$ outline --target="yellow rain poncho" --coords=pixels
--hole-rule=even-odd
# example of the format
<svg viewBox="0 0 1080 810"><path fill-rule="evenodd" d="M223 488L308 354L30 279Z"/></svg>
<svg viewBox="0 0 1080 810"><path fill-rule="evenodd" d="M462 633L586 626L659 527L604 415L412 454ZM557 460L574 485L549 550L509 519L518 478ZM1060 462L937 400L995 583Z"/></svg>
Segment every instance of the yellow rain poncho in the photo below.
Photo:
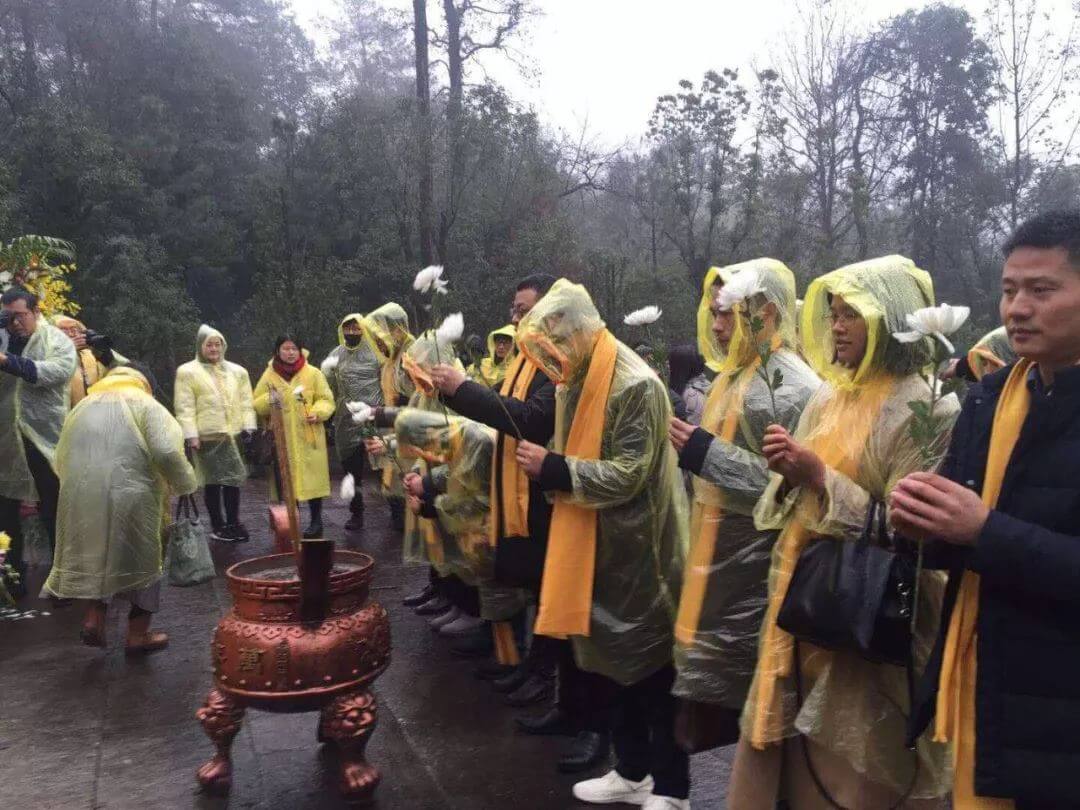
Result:
<svg viewBox="0 0 1080 810"><path fill-rule="evenodd" d="M324 424L334 415L335 401L329 385L320 370L307 363L288 381L277 373L271 360L256 387L254 394L254 407L260 417L268 420L271 412L270 388L275 389L281 397L291 477L296 501L306 501L330 496L329 465ZM310 414L318 420L310 424L306 418Z"/></svg>
<svg viewBox="0 0 1080 810"><path fill-rule="evenodd" d="M182 429L172 415L150 395L150 386L142 375L128 367L118 367L105 376L69 415L57 448L56 465L61 485L54 562L44 590L60 598L104 600L118 593L152 585L161 574L162 560L161 532L166 522L169 490L178 495L193 493L197 485L194 471L185 458Z"/></svg>
<svg viewBox="0 0 1080 810"><path fill-rule="evenodd" d="M792 431L821 380L796 354L795 277L785 265L772 259L757 259L721 271L756 273L764 292L736 310L735 331L723 367L711 386L701 427L715 436L694 479L689 552L676 627L675 659L677 675L673 691L677 696L739 710L744 704L757 661L757 639L767 603L766 577L777 531L755 529L753 509L771 479L760 445L767 426L778 423ZM774 347L767 369L770 380L778 370L784 379L775 393L775 414L768 386L761 377L757 342ZM768 302L776 309L776 325L755 336L748 326L747 317L760 317Z"/></svg>
<svg viewBox="0 0 1080 810"><path fill-rule="evenodd" d="M411 343L401 358L401 366L414 390L409 400L409 407L424 412L437 413L445 424L452 412L440 402L430 374L432 368L441 362L462 369L452 346L445 344L436 344L435 333L429 329ZM436 522L407 511L405 517L405 529L403 537L403 559L409 563L430 562L440 574L450 573L440 533ZM444 463L432 463L421 454L400 452L396 433L389 449L397 454L402 467L408 471L412 464L412 470L423 476L430 474L439 491L443 491L448 470Z"/></svg>
<svg viewBox="0 0 1080 810"><path fill-rule="evenodd" d="M699 303L696 320L698 349L705 360L706 365L712 372L719 372L722 368L726 352L718 342L711 328L713 318L711 310L718 289L746 264L723 267L710 267L703 280L701 297Z"/></svg>
<svg viewBox="0 0 1080 810"><path fill-rule="evenodd" d="M365 318L363 326L365 339L375 354L380 366L379 383L383 404L389 407L398 405L403 397L407 398L412 392L411 383L401 367L401 357L415 339L410 332L407 312L398 303L390 302L375 309ZM401 500L404 496L401 480L391 459L383 457L380 461L381 471L381 489L384 497ZM382 431L383 437L388 440L392 437L392 431Z"/></svg>
<svg viewBox="0 0 1080 810"><path fill-rule="evenodd" d="M976 380L981 380L984 376L1013 363L1017 360L1017 356L1008 337L1005 327L999 327L981 338L968 353L967 357L968 365Z"/></svg>
<svg viewBox="0 0 1080 810"><path fill-rule="evenodd" d="M69 383L77 368L78 362L74 346L66 334L39 317L37 326L21 355L35 362L38 380L32 384L12 374L0 371L0 489L0 496L14 500L37 501L38 495L27 463L23 440L29 441L51 463L69 405Z"/></svg>
<svg viewBox="0 0 1080 810"><path fill-rule="evenodd" d="M585 289L562 278L518 325L518 347L557 384L555 450L565 455L573 491L553 493L555 506L544 573L537 632L556 634L560 627L577 627L577 616L566 614L584 598L584 632L570 632L577 662L583 669L605 675L623 685L634 684L671 662L672 631L687 543L687 500L675 453L667 437L671 408L665 385L638 355L610 335ZM579 402L592 400L596 389L592 366L611 372L604 382L606 394L591 407L579 408ZM575 454L575 446L597 440L598 455ZM568 537L558 527L578 524L585 532ZM582 425L598 433L581 438Z"/></svg>
<svg viewBox="0 0 1080 810"><path fill-rule="evenodd" d="M257 425L250 377L246 369L225 359L227 343L219 331L205 324L198 329L195 348L195 359L177 368L174 393L174 411L186 439L198 439L201 447L193 453L194 466L201 485L216 484L239 487L245 483L248 472L236 438L243 431L254 431ZM213 364L205 358L204 346L212 338L220 339L223 347L221 359Z"/></svg>
<svg viewBox="0 0 1080 810"><path fill-rule="evenodd" d="M110 369L122 365L126 365L126 359L113 351L114 362L108 367L99 361L90 348L77 350L78 366L70 382L70 406L74 408L86 396L88 389L106 375ZM53 325L64 331L74 328L82 332L87 332L84 324L76 319L65 315L59 315L53 318Z"/></svg>
<svg viewBox="0 0 1080 810"><path fill-rule="evenodd" d="M334 349L323 362L321 369L330 386L337 404L337 410L334 421L334 432L336 452L339 460L346 461L363 442L363 429L353 421L345 403L359 401L374 406L384 405L384 399L380 382L381 363L370 340L364 339L355 347L349 347L345 342L344 325L352 320L365 329L365 318L359 314L351 314L344 317L338 327L339 346Z"/></svg>
<svg viewBox="0 0 1080 810"><path fill-rule="evenodd" d="M515 352L513 346L505 358L500 363L495 354L497 336L509 338L512 344L516 333L515 327L511 324L490 332L487 338L487 355L471 368L470 377L483 385L493 388L500 386L505 378L508 369L512 363Z"/></svg>
<svg viewBox="0 0 1080 810"><path fill-rule="evenodd" d="M911 412L908 402L930 399L930 386L921 374L934 351L928 340L904 345L890 336L906 329L905 315L934 303L930 277L903 257L890 256L841 268L814 281L807 292L802 323L804 352L814 368L825 381L802 415L794 439L815 452L826 465L825 492L820 496L802 489L786 490L782 477L774 475L754 514L761 530L780 530L769 573L769 607L761 630L758 664L742 718L742 733L758 749L801 733L842 760L855 773L902 796L912 778L915 757L903 747L905 719L909 710L905 673L901 667L870 662L854 654L826 651L800 643L804 691L803 709L797 712L794 682L794 640L776 626L776 616L801 552L814 537L852 543L861 536L872 498L884 502L897 481L911 472L928 467L910 434ZM835 352L829 314L830 297L839 296L866 322L868 341L863 361L854 371L834 363ZM924 571L913 651L916 671L923 669L939 622L943 589L939 573ZM923 738L918 743L919 770L911 798L939 797L948 791L946 749ZM960 408L954 396L939 401L938 413L952 421ZM936 458L944 454L949 440L945 429L931 449Z"/></svg>

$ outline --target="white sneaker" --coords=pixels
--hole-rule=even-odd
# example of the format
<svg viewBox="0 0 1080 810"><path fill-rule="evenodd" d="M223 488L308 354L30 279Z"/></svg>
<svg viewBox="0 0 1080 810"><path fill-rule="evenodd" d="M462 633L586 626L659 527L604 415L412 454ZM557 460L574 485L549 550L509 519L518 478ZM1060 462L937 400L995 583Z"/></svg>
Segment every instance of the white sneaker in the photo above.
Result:
<svg viewBox="0 0 1080 810"><path fill-rule="evenodd" d="M597 804L622 803L634 805L644 805L650 798L654 782L652 777L648 776L640 782L634 782L624 778L614 769L603 776L580 782L573 786L573 796L581 801Z"/></svg>
<svg viewBox="0 0 1080 810"><path fill-rule="evenodd" d="M690 803L689 799L681 799L653 794L647 798L642 806L643 810L690 810Z"/></svg>

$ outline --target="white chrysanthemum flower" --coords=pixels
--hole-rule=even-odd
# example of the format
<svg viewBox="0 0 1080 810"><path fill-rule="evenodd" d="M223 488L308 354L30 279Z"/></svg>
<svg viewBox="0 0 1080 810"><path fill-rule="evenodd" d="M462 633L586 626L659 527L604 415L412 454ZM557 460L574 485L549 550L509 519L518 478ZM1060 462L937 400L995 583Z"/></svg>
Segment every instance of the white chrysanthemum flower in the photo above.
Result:
<svg viewBox="0 0 1080 810"><path fill-rule="evenodd" d="M947 303L934 307L923 308L906 316L906 321L911 331L893 333L893 338L902 343L913 343L925 338L937 338L951 355L956 350L947 337L957 331L967 320L970 314L970 308L966 306L952 306Z"/></svg>
<svg viewBox="0 0 1080 810"><path fill-rule="evenodd" d="M350 412L354 423L361 424L374 421L375 411L370 405L361 401L355 402L346 402L346 406Z"/></svg>
<svg viewBox="0 0 1080 810"><path fill-rule="evenodd" d="M662 314L662 310L658 307L654 305L649 305L628 314L624 319L624 324L631 326L647 326L656 322Z"/></svg>
<svg viewBox="0 0 1080 810"><path fill-rule="evenodd" d="M355 480L353 474L348 474L342 479L340 490L340 497L343 502L351 502L355 495L356 490L355 485Z"/></svg>
<svg viewBox="0 0 1080 810"><path fill-rule="evenodd" d="M8 285L13 281L14 275L11 271L0 272L0 285Z"/></svg>
<svg viewBox="0 0 1080 810"><path fill-rule="evenodd" d="M736 274L728 281L724 283L717 297L718 306L723 312L731 311L735 306L764 291L760 283L758 274L756 270L747 269Z"/></svg>
<svg viewBox="0 0 1080 810"><path fill-rule="evenodd" d="M414 290L423 293L427 293L433 290L437 292L446 293L447 282L441 278L445 269L440 265L431 265L418 272L414 280L413 286Z"/></svg>
<svg viewBox="0 0 1080 810"><path fill-rule="evenodd" d="M333 353L324 360L321 366L321 371L325 375L337 368L339 364L339 357L337 353Z"/></svg>
<svg viewBox="0 0 1080 810"><path fill-rule="evenodd" d="M301 384L296 386L293 390L294 397L298 400L303 400L305 387Z"/></svg>
<svg viewBox="0 0 1080 810"><path fill-rule="evenodd" d="M461 339L464 331L464 321L462 313L458 312L450 315L446 317L436 331L436 339L439 344L448 345L453 343Z"/></svg>

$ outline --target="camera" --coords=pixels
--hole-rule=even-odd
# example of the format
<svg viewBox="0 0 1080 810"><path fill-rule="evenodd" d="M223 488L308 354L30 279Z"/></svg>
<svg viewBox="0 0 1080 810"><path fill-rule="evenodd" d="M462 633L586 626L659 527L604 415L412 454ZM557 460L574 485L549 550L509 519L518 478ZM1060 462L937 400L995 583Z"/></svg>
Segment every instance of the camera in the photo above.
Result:
<svg viewBox="0 0 1080 810"><path fill-rule="evenodd" d="M83 335L87 346L92 350L101 352L106 351L112 348L112 342L110 337L96 332L88 328Z"/></svg>

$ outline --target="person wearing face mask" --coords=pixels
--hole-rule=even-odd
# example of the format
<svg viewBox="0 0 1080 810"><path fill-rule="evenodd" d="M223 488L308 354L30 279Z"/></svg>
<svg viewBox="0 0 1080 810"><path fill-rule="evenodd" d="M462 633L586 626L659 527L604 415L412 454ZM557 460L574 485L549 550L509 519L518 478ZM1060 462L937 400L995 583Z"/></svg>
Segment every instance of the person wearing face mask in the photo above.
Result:
<svg viewBox="0 0 1080 810"><path fill-rule="evenodd" d="M577 783L572 790L577 799L592 803L628 802L653 810L689 808L689 758L674 741L675 700L670 692L675 673L672 664L672 621L679 599L687 537L687 501L676 454L667 437L672 410L665 386L648 364L608 331L585 288L561 278L518 326L518 348L559 386L553 453L529 441L518 442L517 463L554 501L535 632L570 639L579 667L602 677L604 688L589 697L610 707L616 766L602 777Z"/></svg>
<svg viewBox="0 0 1080 810"><path fill-rule="evenodd" d="M241 447L256 429L256 415L253 405L250 378L246 369L225 359L227 343L219 331L205 324L199 327L196 339L196 358L177 368L174 390L174 411L184 433L185 441L204 492L204 498L211 525L211 538L227 542L246 542L250 534L240 520L240 489L247 480L248 472Z"/></svg>
<svg viewBox="0 0 1080 810"><path fill-rule="evenodd" d="M904 728L909 701L906 668L872 661L850 651L828 651L795 639L777 626L777 617L801 554L813 539L846 544L862 537L872 504L884 504L895 483L913 471L930 468L943 455L959 405L952 395L939 400L935 412L942 419L940 433L924 448L911 436L912 402L930 403L931 389L923 372L934 355L929 339L904 344L892 336L907 329L906 316L935 303L931 277L902 256L889 256L843 267L813 281L806 294L801 327L806 360L825 382L808 403L794 432L781 425L770 425L762 440L762 452L774 474L754 510L757 529L778 532L768 577L768 603L760 632L756 667L744 709L728 797L729 807L745 810L773 810L781 799L792 808L941 808L950 783L945 747L922 736L911 753L904 745ZM924 667L941 609L942 578L934 571L922 572L911 647L915 672Z"/></svg>
<svg viewBox="0 0 1080 810"><path fill-rule="evenodd" d="M957 810L1015 810L1080 807L1076 722L1080 704L1076 686L1080 662L1080 498L1078 492L1080 434L1080 209L1042 213L1021 224L1005 245L999 313L1017 361L987 375L969 389L941 474L916 472L899 482L892 494L891 523L906 537L924 540L927 558L937 557L950 572L944 612L933 654L923 676L909 729L909 740L932 724L935 739L952 744L954 761L953 807Z"/></svg>
<svg viewBox="0 0 1080 810"><path fill-rule="evenodd" d="M46 322L40 311L38 296L24 289L12 287L0 296L7 343L0 355L0 510L0 530L9 534L13 543L6 559L20 576L24 573L22 554L23 539L19 505L25 501L37 501L51 544L55 543L57 505L59 497L59 482L54 469L55 448L69 407L69 383L78 363L75 347L63 332ZM11 584L10 592L17 597L25 592L24 578L17 584Z"/></svg>
<svg viewBox="0 0 1080 810"><path fill-rule="evenodd" d="M360 483L363 475L366 455L363 439L363 428L352 420L347 402L363 402L375 407L384 404L380 381L380 363L370 342L364 338L364 316L354 313L344 317L338 327L339 344L322 363L321 369L332 389L337 406L334 422L334 435L336 452L345 472L353 476L355 483L355 493L349 505L350 517L345 530L356 531L363 526L364 504Z"/></svg>
<svg viewBox="0 0 1080 810"><path fill-rule="evenodd" d="M724 346L725 362L712 384L700 428L673 417L669 436L679 455L680 466L694 474L689 556L675 628L676 696L681 698L678 729L683 747L694 752L737 742L739 717L757 660L757 638L767 603L766 579L776 531L757 531L752 511L769 482L767 463L761 451L764 434L771 424L793 429L821 380L795 352L795 278L783 263L770 259L758 259L722 269L728 273L752 274L761 292L733 305L720 298L712 300L714 338ZM762 377L759 347L763 343L773 350L765 370L770 381L778 371L783 383L773 391ZM760 319L762 330L755 335L749 327L751 318Z"/></svg>
<svg viewBox="0 0 1080 810"><path fill-rule="evenodd" d="M415 339L410 332L408 315L404 308L394 302L389 302L372 311L364 320L363 325L365 339L374 352L379 364L379 383L382 404L391 407L405 404L412 392L412 385L401 366L401 358ZM373 437L365 440L365 449L370 456L379 458L381 481L381 491L388 504L393 528L397 531L405 531L405 495L401 478L391 460L383 452L383 445L379 438ZM384 439L390 438L393 431L384 431Z"/></svg>
<svg viewBox="0 0 1080 810"><path fill-rule="evenodd" d="M307 353L299 339L291 335L283 335L275 341L274 354L254 391L254 408L260 418L269 419L272 405L271 389L280 396L293 493L298 502L307 501L311 521L302 534L307 539L323 537L322 499L331 495L325 423L331 419L335 411L334 397L329 385L319 369L307 363Z"/></svg>

